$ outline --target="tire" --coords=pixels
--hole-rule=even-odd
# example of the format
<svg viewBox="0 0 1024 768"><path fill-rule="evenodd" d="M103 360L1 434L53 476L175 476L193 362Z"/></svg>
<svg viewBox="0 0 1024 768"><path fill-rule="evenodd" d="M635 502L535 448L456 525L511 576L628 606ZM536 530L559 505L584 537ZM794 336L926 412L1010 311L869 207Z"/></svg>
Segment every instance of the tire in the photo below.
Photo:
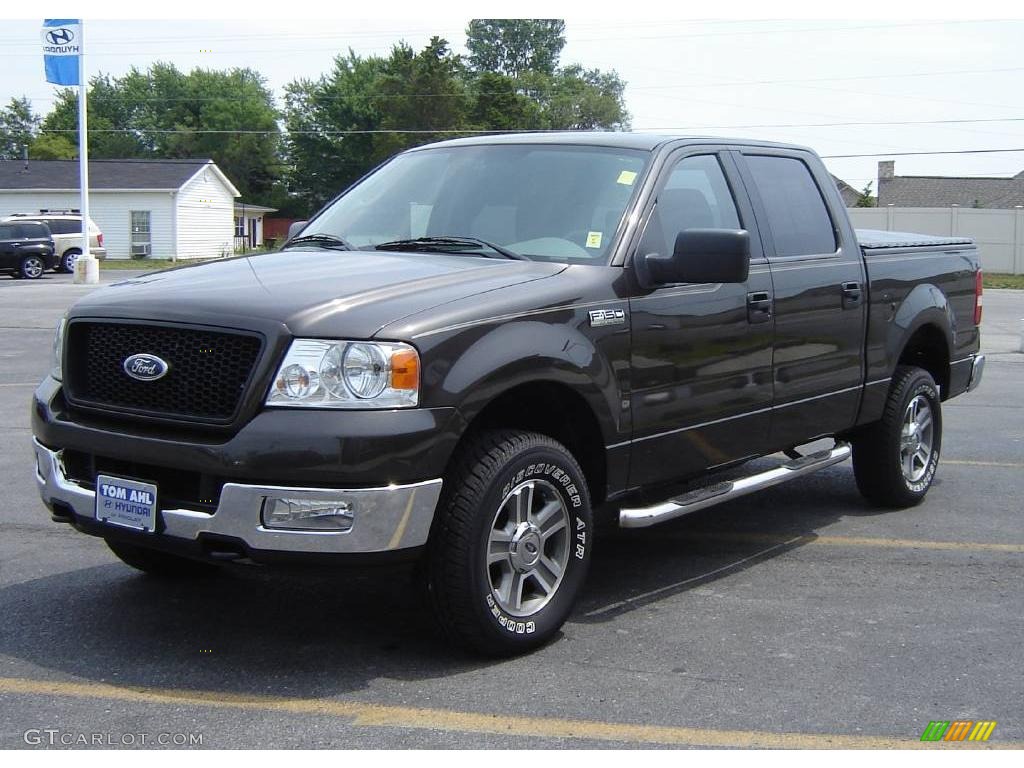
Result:
<svg viewBox="0 0 1024 768"><path fill-rule="evenodd" d="M920 504L932 484L939 459L942 434L941 400L937 386L928 372L918 367L901 366L896 369L881 419L869 427L853 440L853 466L858 489L869 502L879 507L904 508Z"/></svg>
<svg viewBox="0 0 1024 768"><path fill-rule="evenodd" d="M42 257L35 255L29 255L22 258L19 267L18 273L20 277L27 279L39 279L46 270L45 263Z"/></svg>
<svg viewBox="0 0 1024 768"><path fill-rule="evenodd" d="M480 433L459 455L448 473L427 549L426 573L430 602L442 632L452 641L478 654L497 657L514 655L534 649L553 638L567 618L582 587L590 561L593 523L587 484L577 461L561 444L546 436L534 433L504 430Z"/></svg>
<svg viewBox="0 0 1024 768"><path fill-rule="evenodd" d="M105 539L107 546L124 563L138 570L157 577L168 579L179 579L200 578L215 575L220 571L220 567L216 565L173 555L164 552L119 541Z"/></svg>
<svg viewBox="0 0 1024 768"><path fill-rule="evenodd" d="M70 273L74 273L74 263L81 254L80 249L69 249L62 254L55 269L56 272Z"/></svg>

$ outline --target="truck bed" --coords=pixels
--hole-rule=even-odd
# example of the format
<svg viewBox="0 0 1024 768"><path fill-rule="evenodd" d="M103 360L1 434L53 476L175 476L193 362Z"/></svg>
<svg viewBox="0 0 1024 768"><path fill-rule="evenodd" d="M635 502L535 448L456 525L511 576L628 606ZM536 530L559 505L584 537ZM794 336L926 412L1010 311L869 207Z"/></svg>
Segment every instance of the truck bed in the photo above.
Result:
<svg viewBox="0 0 1024 768"><path fill-rule="evenodd" d="M866 229L856 229L855 232L859 243L865 250L889 248L924 247L938 247L960 245L973 245L973 239L959 236L939 236L915 233L898 232Z"/></svg>

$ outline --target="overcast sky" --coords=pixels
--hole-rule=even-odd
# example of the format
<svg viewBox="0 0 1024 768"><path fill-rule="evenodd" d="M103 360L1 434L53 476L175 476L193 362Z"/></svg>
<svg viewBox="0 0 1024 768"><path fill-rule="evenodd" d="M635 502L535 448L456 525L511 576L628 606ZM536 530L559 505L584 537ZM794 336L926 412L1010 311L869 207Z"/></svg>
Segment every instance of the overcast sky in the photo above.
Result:
<svg viewBox="0 0 1024 768"><path fill-rule="evenodd" d="M839 155L1014 148L1024 148L1024 21L959 21L890 19L741 21L601 20L568 14L567 43L561 62L616 70L627 83L625 96L634 129L764 138L810 145L822 155ZM140 21L86 20L88 73L122 74L133 66L143 69L157 60L174 62L180 69L250 67L262 72L277 95L290 80L317 77L330 69L333 55L351 48L360 54L385 54L399 39L419 48L434 34L448 38L456 51L464 51L464 31L468 17L427 20L202 20ZM40 114L52 107L54 87L44 83L38 20L5 21L0 32L0 100L27 94ZM897 174L1012 175L1024 170L1024 152L965 155L895 156ZM875 178L878 158L825 159L832 172L859 188ZM940 124L828 126L823 123L983 120L988 122Z"/></svg>

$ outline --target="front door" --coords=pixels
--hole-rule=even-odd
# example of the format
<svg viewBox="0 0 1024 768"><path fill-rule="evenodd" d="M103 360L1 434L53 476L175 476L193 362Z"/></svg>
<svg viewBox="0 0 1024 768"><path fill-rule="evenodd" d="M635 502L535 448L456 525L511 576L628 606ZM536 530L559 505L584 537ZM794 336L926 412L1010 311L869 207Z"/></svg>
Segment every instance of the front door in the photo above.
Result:
<svg viewBox="0 0 1024 768"><path fill-rule="evenodd" d="M677 284L639 293L630 300L632 331L632 408L634 429L630 481L633 486L684 479L710 468L761 453L767 443L772 401L771 365L774 321L771 312L772 280L753 222L753 213L729 153L689 153L667 166L653 209L649 213L637 254L670 252L679 231L692 228L747 228L752 234L752 258L748 281L741 284Z"/></svg>

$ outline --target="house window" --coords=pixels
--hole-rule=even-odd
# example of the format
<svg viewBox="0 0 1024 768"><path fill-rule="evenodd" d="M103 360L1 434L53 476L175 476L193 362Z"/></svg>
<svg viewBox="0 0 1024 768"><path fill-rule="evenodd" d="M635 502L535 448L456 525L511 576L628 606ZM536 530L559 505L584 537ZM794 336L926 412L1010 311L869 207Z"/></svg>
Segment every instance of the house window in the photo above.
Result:
<svg viewBox="0 0 1024 768"><path fill-rule="evenodd" d="M235 238L244 238L246 233L245 230L245 220L243 216L235 216L234 220Z"/></svg>
<svg viewBox="0 0 1024 768"><path fill-rule="evenodd" d="M151 256L151 211L130 211L131 237L131 256L139 258Z"/></svg>

